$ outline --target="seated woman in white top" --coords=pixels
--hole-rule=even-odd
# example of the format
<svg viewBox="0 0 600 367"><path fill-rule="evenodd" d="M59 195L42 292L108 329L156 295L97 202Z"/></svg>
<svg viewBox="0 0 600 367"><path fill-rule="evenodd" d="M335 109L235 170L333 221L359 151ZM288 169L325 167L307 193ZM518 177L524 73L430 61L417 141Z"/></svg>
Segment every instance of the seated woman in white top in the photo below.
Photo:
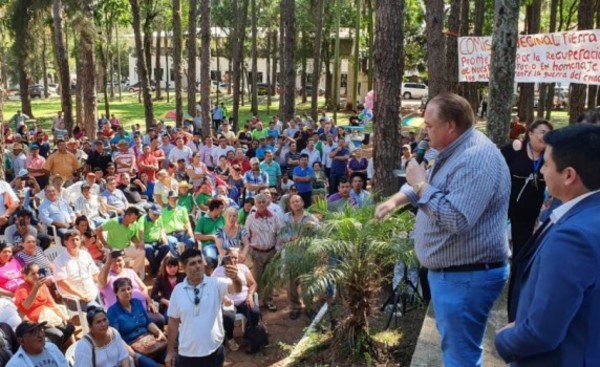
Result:
<svg viewBox="0 0 600 367"><path fill-rule="evenodd" d="M105 311L100 307L88 307L86 318L91 331L81 339L77 344L75 351L75 362L77 365L103 367L135 367L130 362L130 357L135 358L136 354L123 340L117 330L109 326L108 318Z"/></svg>

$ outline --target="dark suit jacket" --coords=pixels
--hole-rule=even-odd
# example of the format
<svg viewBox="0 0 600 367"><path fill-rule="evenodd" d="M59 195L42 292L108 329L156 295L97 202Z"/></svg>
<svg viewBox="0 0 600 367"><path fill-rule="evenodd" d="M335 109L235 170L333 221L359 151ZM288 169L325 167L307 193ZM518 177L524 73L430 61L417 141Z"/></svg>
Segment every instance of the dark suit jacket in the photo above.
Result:
<svg viewBox="0 0 600 367"><path fill-rule="evenodd" d="M521 280L522 284L514 327L504 330L496 336L495 344L498 352L503 359L517 367L542 367L562 366L569 367L600 366L600 192L585 198L573 207L542 236L539 246L532 259L524 268Z"/></svg>

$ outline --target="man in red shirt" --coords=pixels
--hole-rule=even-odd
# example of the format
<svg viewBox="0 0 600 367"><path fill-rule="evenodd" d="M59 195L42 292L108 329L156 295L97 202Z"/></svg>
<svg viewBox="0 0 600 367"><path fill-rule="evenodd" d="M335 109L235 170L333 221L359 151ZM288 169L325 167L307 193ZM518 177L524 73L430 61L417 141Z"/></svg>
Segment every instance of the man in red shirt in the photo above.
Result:
<svg viewBox="0 0 600 367"><path fill-rule="evenodd" d="M150 145L145 144L143 147L143 154L139 157L138 164L138 169L139 173L147 173L149 181L154 182L155 180L155 174L159 169L159 164L156 156L152 154ZM160 149L158 150L162 153Z"/></svg>

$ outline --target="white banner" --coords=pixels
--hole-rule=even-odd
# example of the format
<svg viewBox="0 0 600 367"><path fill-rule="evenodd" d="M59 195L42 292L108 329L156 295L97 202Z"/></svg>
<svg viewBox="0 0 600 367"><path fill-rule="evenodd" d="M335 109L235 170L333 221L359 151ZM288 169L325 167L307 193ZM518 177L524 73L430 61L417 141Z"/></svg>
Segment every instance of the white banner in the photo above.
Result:
<svg viewBox="0 0 600 367"><path fill-rule="evenodd" d="M588 30L590 31L563 32L543 34L523 35L519 36L517 48L515 78L516 82L552 82L561 83L600 84L600 30ZM491 54L492 37L460 37L458 41L459 77L460 82L487 82L489 78Z"/></svg>

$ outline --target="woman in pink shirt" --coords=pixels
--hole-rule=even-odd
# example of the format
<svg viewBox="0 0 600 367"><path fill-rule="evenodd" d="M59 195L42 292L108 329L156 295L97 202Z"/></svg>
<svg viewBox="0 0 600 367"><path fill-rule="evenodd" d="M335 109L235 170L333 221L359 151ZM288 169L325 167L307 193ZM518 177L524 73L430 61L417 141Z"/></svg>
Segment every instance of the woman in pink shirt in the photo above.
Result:
<svg viewBox="0 0 600 367"><path fill-rule="evenodd" d="M13 297L18 286L24 282L22 272L22 265L17 259L13 257L13 251L12 247L3 242L0 242L0 296Z"/></svg>

